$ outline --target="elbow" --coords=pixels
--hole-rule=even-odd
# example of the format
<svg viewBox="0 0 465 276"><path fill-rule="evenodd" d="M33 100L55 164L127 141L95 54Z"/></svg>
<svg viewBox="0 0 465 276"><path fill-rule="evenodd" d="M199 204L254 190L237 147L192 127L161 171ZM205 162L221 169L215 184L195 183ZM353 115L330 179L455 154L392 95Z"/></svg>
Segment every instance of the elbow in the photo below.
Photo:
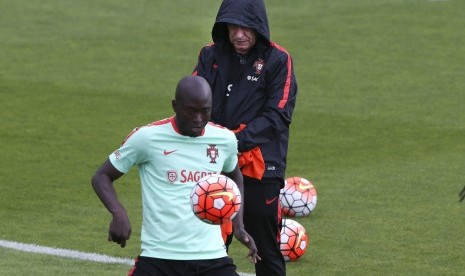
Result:
<svg viewBox="0 0 465 276"><path fill-rule="evenodd" d="M91 185L95 191L98 187L101 179L101 176L98 172L94 174L91 179Z"/></svg>

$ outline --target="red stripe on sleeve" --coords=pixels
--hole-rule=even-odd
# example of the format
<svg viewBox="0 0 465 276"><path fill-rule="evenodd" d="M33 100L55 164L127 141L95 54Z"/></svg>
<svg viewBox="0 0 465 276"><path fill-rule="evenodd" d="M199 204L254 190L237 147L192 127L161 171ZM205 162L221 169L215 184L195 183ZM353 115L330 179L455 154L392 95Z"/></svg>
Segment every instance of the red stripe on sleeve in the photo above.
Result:
<svg viewBox="0 0 465 276"><path fill-rule="evenodd" d="M288 100L290 87L291 81L291 75L292 63L291 58L289 54L286 49L279 45L273 42L271 42L271 46L277 48L277 49L286 53L288 58L287 59L287 74L285 83L283 91L283 96L281 100L279 101L278 108L283 109L286 104Z"/></svg>

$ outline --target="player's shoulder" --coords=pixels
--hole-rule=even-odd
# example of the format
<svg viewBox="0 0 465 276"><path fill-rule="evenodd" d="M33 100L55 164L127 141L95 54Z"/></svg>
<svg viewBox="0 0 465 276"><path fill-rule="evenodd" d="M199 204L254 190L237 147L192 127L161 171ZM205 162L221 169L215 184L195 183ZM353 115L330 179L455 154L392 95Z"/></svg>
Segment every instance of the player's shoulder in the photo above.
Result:
<svg viewBox="0 0 465 276"><path fill-rule="evenodd" d="M146 127L155 127L164 126L170 124L171 124L172 120L172 118L167 118L163 119L160 120L156 121L155 121L146 125Z"/></svg>
<svg viewBox="0 0 465 276"><path fill-rule="evenodd" d="M235 139L235 134L230 130L227 128L221 125L213 123L214 122L208 122L206 126L206 128L207 128L218 135L218 134L224 136L229 137L227 138L234 137Z"/></svg>
<svg viewBox="0 0 465 276"><path fill-rule="evenodd" d="M134 128L127 136L124 140L122 144L123 144L128 140L131 138L132 140L136 140L144 139L144 137L148 137L153 135L153 133L159 131L163 131L162 128L165 127L170 126L171 122L171 118L167 118L161 120L155 121L148 124L137 127Z"/></svg>
<svg viewBox="0 0 465 276"><path fill-rule="evenodd" d="M158 120L142 126L140 128L139 126L139 131L143 132L144 133L150 133L155 132L162 129L167 127L171 127L171 122L172 122L171 118L167 118L159 120Z"/></svg>
<svg viewBox="0 0 465 276"><path fill-rule="evenodd" d="M206 126L207 126L220 131L224 131L233 132L227 128L223 126L212 122L208 122Z"/></svg>

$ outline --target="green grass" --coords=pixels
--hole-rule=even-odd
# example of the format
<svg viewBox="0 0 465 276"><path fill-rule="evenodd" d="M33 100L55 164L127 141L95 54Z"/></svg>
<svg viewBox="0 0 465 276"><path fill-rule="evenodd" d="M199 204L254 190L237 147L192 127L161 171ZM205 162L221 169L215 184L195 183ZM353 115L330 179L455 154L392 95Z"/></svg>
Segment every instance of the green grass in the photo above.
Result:
<svg viewBox="0 0 465 276"><path fill-rule="evenodd" d="M288 275L463 275L463 252L465 221L465 206L457 203L457 194L465 183L464 165L465 161L465 68L462 61L465 54L465 2L456 0L442 1L412 0L297 0L289 2L267 0L267 5L272 39L287 48L294 58L299 94L291 130L287 174L302 176L312 181L318 190L318 204L312 216L297 219L309 232L310 248L298 262L288 264ZM172 114L170 103L177 80L192 71L200 48L211 40L210 32L219 4L218 0L180 1L12 1L0 0L0 93L1 99L0 218L0 239L133 258L138 254L141 217L140 188L135 168L117 184L119 196L129 210L134 232L127 248L121 249L105 240L110 217L90 187L90 176L132 128ZM27 253L0 248L0 271L5 274L26 275L126 275L128 267L123 265L106 265ZM235 241L230 253L242 272L254 271L245 258L246 250Z"/></svg>
<svg viewBox="0 0 465 276"><path fill-rule="evenodd" d="M131 267L123 264L108 264L83 261L46 255L42 255L33 253L25 253L15 250L2 248L0 251L0 258L2 261L2 269L15 275L33 275L37 276L58 275L99 275L103 276L126 275Z"/></svg>

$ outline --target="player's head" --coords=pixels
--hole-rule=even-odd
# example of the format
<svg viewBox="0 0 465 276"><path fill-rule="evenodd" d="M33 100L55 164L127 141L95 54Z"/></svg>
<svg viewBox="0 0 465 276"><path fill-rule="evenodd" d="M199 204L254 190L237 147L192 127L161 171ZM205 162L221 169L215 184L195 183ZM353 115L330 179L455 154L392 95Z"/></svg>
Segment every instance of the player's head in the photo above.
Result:
<svg viewBox="0 0 465 276"><path fill-rule="evenodd" d="M175 98L172 102L173 109L176 115L175 118L178 129L184 135L194 137L201 135L205 126L210 119L212 106L212 98L211 89L208 82L203 77L197 76L188 76L181 79L178 84L176 89Z"/></svg>

